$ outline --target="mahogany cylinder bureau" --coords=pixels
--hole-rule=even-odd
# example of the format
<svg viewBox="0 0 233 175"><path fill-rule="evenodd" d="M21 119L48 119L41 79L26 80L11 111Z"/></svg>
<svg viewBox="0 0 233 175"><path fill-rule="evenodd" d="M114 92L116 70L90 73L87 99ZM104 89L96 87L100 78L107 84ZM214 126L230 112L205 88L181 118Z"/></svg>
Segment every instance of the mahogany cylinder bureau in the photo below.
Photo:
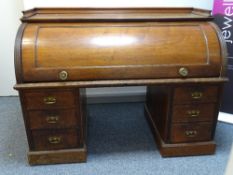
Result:
<svg viewBox="0 0 233 175"><path fill-rule="evenodd" d="M85 109L86 103L85 88L91 87L124 86L143 85L147 86L147 98L145 106L145 113L155 137L156 142L162 156L182 156L208 154L213 154L215 150L214 136L217 120L223 83L227 80L225 73L226 61L226 46L219 30L213 22L209 11L191 8L125 8L121 9L63 8L38 8L23 12L22 23L17 33L15 48L15 66L17 82L14 88L18 90L20 98L29 147L28 160L31 165L40 164L79 162L86 161L87 152L86 143L86 117Z"/></svg>

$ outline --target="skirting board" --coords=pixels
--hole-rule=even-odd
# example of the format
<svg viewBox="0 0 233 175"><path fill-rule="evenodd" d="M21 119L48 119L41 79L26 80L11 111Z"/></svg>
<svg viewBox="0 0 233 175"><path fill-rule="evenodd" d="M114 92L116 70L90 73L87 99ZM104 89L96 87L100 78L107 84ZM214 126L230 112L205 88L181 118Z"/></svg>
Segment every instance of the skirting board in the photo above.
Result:
<svg viewBox="0 0 233 175"><path fill-rule="evenodd" d="M222 112L219 112L218 121L225 122L226 123L233 124L233 114L226 113Z"/></svg>
<svg viewBox="0 0 233 175"><path fill-rule="evenodd" d="M119 93L117 94L104 94L98 95L100 94L94 95L95 94L89 95L87 97L87 102L88 104L105 103L113 103L130 102L145 102L145 93L137 93L131 94Z"/></svg>

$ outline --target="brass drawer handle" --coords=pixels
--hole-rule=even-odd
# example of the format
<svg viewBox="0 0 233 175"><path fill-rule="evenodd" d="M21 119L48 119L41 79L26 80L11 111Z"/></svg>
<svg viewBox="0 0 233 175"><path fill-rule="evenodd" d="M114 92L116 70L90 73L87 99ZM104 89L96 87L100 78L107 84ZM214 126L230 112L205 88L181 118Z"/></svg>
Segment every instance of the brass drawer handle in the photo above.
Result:
<svg viewBox="0 0 233 175"><path fill-rule="evenodd" d="M187 68L183 67L182 66L179 70L179 74L183 77L184 77L188 76L189 72Z"/></svg>
<svg viewBox="0 0 233 175"><path fill-rule="evenodd" d="M50 116L46 117L46 119L47 123L52 124L56 124L59 120L59 116Z"/></svg>
<svg viewBox="0 0 233 175"><path fill-rule="evenodd" d="M198 117L200 115L200 111L198 110L191 110L187 111L187 114L191 117Z"/></svg>
<svg viewBox="0 0 233 175"><path fill-rule="evenodd" d="M48 138L49 143L52 144L57 144L61 143L61 137L53 136L52 136Z"/></svg>
<svg viewBox="0 0 233 175"><path fill-rule="evenodd" d="M194 99L201 99L203 95L203 93L201 92L196 91L191 93L191 97Z"/></svg>
<svg viewBox="0 0 233 175"><path fill-rule="evenodd" d="M44 99L44 103L50 105L51 105L56 103L56 98L51 96L46 97Z"/></svg>
<svg viewBox="0 0 233 175"><path fill-rule="evenodd" d="M59 74L59 78L62 80L66 80L68 77L68 72L64 71L61 71Z"/></svg>
<svg viewBox="0 0 233 175"><path fill-rule="evenodd" d="M197 131L195 130L187 130L186 132L185 130L185 135L188 137L195 137L197 135Z"/></svg>

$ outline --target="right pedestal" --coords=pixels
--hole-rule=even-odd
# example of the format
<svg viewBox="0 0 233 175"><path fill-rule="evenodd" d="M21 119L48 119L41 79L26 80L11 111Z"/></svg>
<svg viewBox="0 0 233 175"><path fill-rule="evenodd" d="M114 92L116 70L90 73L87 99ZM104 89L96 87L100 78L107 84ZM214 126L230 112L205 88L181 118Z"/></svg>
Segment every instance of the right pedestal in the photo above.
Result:
<svg viewBox="0 0 233 175"><path fill-rule="evenodd" d="M147 118L155 137L159 149L162 156L166 157L173 156L186 156L193 155L214 154L216 145L213 140L216 126L219 107L219 99L221 91L221 85L215 84L187 84L189 85L175 86L176 85L168 86L157 86L155 87L151 86L147 88L147 102L145 106L145 111Z"/></svg>

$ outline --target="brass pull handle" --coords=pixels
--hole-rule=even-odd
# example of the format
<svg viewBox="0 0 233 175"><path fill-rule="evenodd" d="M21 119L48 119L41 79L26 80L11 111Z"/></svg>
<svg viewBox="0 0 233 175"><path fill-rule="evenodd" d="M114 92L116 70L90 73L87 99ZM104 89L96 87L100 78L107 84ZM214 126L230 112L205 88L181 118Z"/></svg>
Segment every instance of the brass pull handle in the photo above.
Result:
<svg viewBox="0 0 233 175"><path fill-rule="evenodd" d="M189 131L185 131L185 135L188 137L195 137L197 135L197 131L195 130L187 130Z"/></svg>
<svg viewBox="0 0 233 175"><path fill-rule="evenodd" d="M182 66L179 70L179 74L184 77L188 76L189 72L187 68L183 67Z"/></svg>
<svg viewBox="0 0 233 175"><path fill-rule="evenodd" d="M50 105L51 105L56 103L56 98L51 96L46 97L44 99L44 103Z"/></svg>
<svg viewBox="0 0 233 175"><path fill-rule="evenodd" d="M52 136L48 138L49 143L52 144L57 144L61 143L61 137L53 136Z"/></svg>
<svg viewBox="0 0 233 175"><path fill-rule="evenodd" d="M187 111L187 114L191 117L198 117L200 113L200 111L198 110L191 110Z"/></svg>
<svg viewBox="0 0 233 175"><path fill-rule="evenodd" d="M191 93L191 97L194 99L198 99L202 98L203 94L202 92L198 92L196 91Z"/></svg>
<svg viewBox="0 0 233 175"><path fill-rule="evenodd" d="M55 124L59 121L59 117L57 116L48 116L46 119L47 123L51 124Z"/></svg>
<svg viewBox="0 0 233 175"><path fill-rule="evenodd" d="M65 71L61 71L59 74L59 78L62 80L66 80L68 77L68 73Z"/></svg>

